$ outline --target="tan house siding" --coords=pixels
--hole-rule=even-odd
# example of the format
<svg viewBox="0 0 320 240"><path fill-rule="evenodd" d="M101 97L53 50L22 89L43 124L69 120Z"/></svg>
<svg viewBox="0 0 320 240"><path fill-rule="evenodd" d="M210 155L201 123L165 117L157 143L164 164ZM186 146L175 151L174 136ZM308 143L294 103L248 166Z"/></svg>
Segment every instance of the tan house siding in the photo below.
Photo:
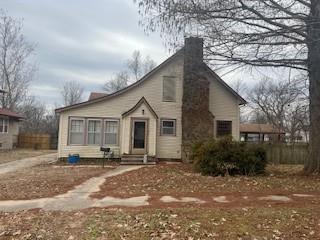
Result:
<svg viewBox="0 0 320 240"><path fill-rule="evenodd" d="M0 149L12 149L14 145L18 144L17 143L19 131L19 122L11 119L10 118L9 123L8 133L0 133L0 142L1 146Z"/></svg>
<svg viewBox="0 0 320 240"><path fill-rule="evenodd" d="M144 96L159 118L155 124L150 123L149 128L156 128L157 132L157 139L154 139L154 136L149 137L149 144L157 141L156 154L158 158L170 158L181 159L181 109L182 103L183 57L178 57L155 73L148 79L142 82L137 86L115 97L99 102L64 111L60 113L59 146L58 153L60 157L67 157L69 154L78 153L83 157L100 157L103 155L99 150L99 146L68 146L68 122L70 117L88 117L93 118L97 117L104 118L116 118L120 119L120 146L118 147L119 153L124 153L128 149L129 139L126 140L125 135L128 131L129 123L120 115L130 109ZM163 76L176 76L176 102L162 102L162 80ZM156 127L159 124L160 118L168 118L177 120L176 137L166 136L160 136L159 127ZM151 148L150 151L156 151Z"/></svg>
<svg viewBox="0 0 320 240"><path fill-rule="evenodd" d="M216 125L217 127L216 121L221 120L232 121L232 135L235 140L239 140L240 136L239 123L240 120L239 101L230 91L217 80L211 77L210 88L210 102L209 106L210 110L214 116L214 136L216 136Z"/></svg>

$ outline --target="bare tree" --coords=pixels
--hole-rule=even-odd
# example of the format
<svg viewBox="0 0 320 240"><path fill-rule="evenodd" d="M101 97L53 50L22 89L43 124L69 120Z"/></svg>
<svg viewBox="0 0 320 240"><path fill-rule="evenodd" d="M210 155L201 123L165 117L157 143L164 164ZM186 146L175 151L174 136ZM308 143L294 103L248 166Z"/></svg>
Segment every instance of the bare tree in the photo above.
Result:
<svg viewBox="0 0 320 240"><path fill-rule="evenodd" d="M6 15L4 11L0 10L0 89L6 90L6 94L2 94L0 98L2 107L15 110L20 103L22 102L26 95L30 81L32 81L36 69L33 64L28 63L28 59L34 50L34 46L27 42L22 32L22 22Z"/></svg>
<svg viewBox="0 0 320 240"><path fill-rule="evenodd" d="M68 81L67 83L66 81L62 88L61 93L63 100L64 107L65 106L72 105L78 103L82 101L82 97L84 90L83 88L78 82L74 81Z"/></svg>
<svg viewBox="0 0 320 240"><path fill-rule="evenodd" d="M297 136L304 126L304 119L308 104L305 97L306 95L306 87L303 81L298 79L290 81L280 81L276 82L275 80L267 79L262 79L250 92L248 96L251 102L251 106L255 113L262 113L268 122L278 129L279 132L284 131L290 133L290 139L293 143Z"/></svg>
<svg viewBox="0 0 320 240"><path fill-rule="evenodd" d="M205 39L205 58L216 66L226 66L237 68L244 66L269 67L288 67L308 72L310 84L310 118L311 128L310 144L311 154L305 166L306 172L310 173L315 172L320 173L320 96L320 0L213 0L209 1L203 0L186 1L182 0L135 0L140 8L139 12L143 18L141 22L147 30L152 31L160 29L170 46L175 46L181 36L191 34L195 34Z"/></svg>
<svg viewBox="0 0 320 240"><path fill-rule="evenodd" d="M136 50L133 53L131 58L127 60L126 69L119 72L111 79L106 82L102 88L109 93L111 93L117 91L126 87L129 83L133 83L137 81L143 76L155 68L156 64L150 57L151 56L147 56L144 58L142 57L140 51Z"/></svg>
<svg viewBox="0 0 320 240"><path fill-rule="evenodd" d="M140 51L135 50L132 55L132 58L130 59L128 59L127 65L129 70L131 71L134 77L135 81L139 80L140 77L142 73L141 64L141 55Z"/></svg>
<svg viewBox="0 0 320 240"><path fill-rule="evenodd" d="M128 85L129 78L129 74L125 71L121 71L116 74L115 77L108 81L107 81L103 87L103 91L104 89L107 93L111 93L117 91L118 91L124 88Z"/></svg>
<svg viewBox="0 0 320 240"><path fill-rule="evenodd" d="M25 98L24 102L18 107L19 112L23 114L25 116L25 120L22 123L22 127L21 132L26 133L43 133L43 121L45 117L46 113L46 106L35 98L34 96L30 96L26 98Z"/></svg>

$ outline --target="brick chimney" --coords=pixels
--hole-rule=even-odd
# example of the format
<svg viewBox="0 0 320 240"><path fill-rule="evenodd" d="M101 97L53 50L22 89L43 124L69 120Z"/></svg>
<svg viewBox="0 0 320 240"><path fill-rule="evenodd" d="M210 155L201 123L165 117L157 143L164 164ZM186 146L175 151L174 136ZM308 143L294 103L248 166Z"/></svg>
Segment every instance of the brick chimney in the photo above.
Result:
<svg viewBox="0 0 320 240"><path fill-rule="evenodd" d="M182 107L182 161L190 161L189 157L190 147L197 141L213 137L213 125L214 123L212 114L209 111L209 82L206 76L206 70L203 61L203 39L195 37L185 38L184 57L184 77Z"/></svg>

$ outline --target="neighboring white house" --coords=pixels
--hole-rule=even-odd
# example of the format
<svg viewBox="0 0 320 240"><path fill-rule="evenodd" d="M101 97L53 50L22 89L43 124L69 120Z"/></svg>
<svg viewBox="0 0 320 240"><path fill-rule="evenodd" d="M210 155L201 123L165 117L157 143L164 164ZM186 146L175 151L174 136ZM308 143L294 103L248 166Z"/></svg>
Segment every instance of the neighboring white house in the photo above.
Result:
<svg viewBox="0 0 320 240"><path fill-rule="evenodd" d="M6 150L11 149L17 146L18 140L20 122L24 117L21 115L4 108L0 108L0 150Z"/></svg>
<svg viewBox="0 0 320 240"><path fill-rule="evenodd" d="M184 147L191 143L194 137L201 138L201 134L214 137L231 134L235 139L239 141L239 105L246 101L234 91L203 62L203 40L198 38L187 38L184 47L141 79L124 89L108 95L93 95L88 101L55 110L60 115L59 130L58 157L64 158L71 154L78 154L84 158L100 158L104 155L100 150L101 146L111 147L115 157L137 155L141 156L146 155L158 159L174 159L178 160L186 158Z"/></svg>

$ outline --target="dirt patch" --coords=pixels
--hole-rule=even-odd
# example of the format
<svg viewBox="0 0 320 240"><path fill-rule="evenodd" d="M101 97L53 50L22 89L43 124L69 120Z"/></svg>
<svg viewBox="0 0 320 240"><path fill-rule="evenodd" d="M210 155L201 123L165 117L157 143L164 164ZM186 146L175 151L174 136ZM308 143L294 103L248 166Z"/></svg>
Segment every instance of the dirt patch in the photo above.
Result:
<svg viewBox="0 0 320 240"><path fill-rule="evenodd" d="M143 209L125 210L117 208L109 209L91 209L79 211L61 212L47 212L36 210L17 213L0 213L0 239L45 239L49 240L58 239L125 239L140 240L153 239L157 240L162 239L281 239L297 240L302 239L320 239L320 231L319 208L279 208L273 209L269 208L223 209L184 208L176 209Z"/></svg>
<svg viewBox="0 0 320 240"><path fill-rule="evenodd" d="M143 168L110 178L101 186L101 190L91 196L95 198L102 198L106 196L116 196L120 197L139 196L147 194L170 195L174 196L178 194L188 196L188 194L196 193L197 194L206 193L218 196L232 193L236 195L238 193L250 195L250 194L263 193L281 194L300 193L320 193L320 177L308 177L301 174L303 166L269 166L267 174L262 176L248 177L244 176L228 177L217 177L203 176L193 171L192 165L186 164L175 164L173 165L161 164L156 166Z"/></svg>
<svg viewBox="0 0 320 240"><path fill-rule="evenodd" d="M88 179L92 177L98 176L114 168L86 168L70 167L66 168L56 167L53 165L41 165L38 166L0 175L0 200L8 200L31 199L46 197L50 197L67 192L75 186L80 184Z"/></svg>
<svg viewBox="0 0 320 240"><path fill-rule="evenodd" d="M24 149L14 149L12 150L4 150L0 151L0 164L9 162L26 158L34 157L47 154L54 153L57 151L55 150L42 150Z"/></svg>

